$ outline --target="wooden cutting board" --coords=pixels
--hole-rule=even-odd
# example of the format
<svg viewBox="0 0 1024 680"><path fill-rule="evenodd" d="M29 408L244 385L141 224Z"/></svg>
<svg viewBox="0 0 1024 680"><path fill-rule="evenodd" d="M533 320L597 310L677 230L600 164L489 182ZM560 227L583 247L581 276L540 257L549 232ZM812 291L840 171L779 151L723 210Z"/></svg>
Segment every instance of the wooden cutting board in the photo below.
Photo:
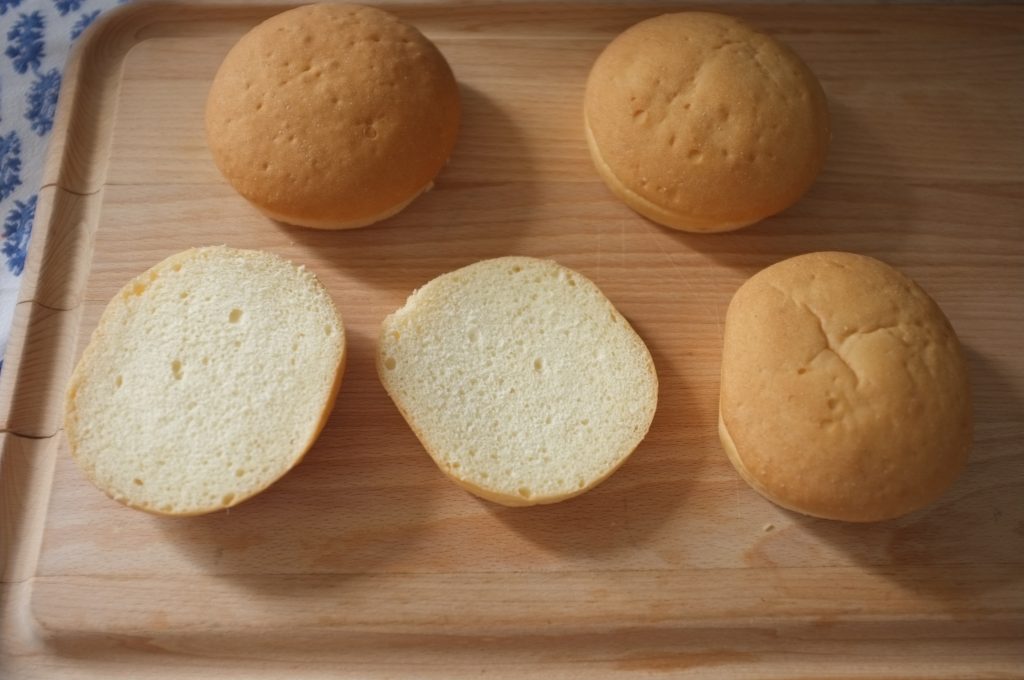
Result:
<svg viewBox="0 0 1024 680"><path fill-rule="evenodd" d="M160 3L125 7L95 30L68 70L14 334L1 383L0 534L3 564L0 676L7 678L607 677L1024 677L1024 38L1024 8L929 6L729 6L732 11L792 44L819 76L830 100L835 138L825 172L798 206L753 228L723 235L686 235L642 220L608 194L590 164L581 128L581 96L588 67L611 36L661 8L619 5L396 3L392 8L435 40L451 62L462 87L465 119L457 151L432 192L383 225L349 232L321 232L281 226L258 215L221 180L205 148L201 116L208 84L222 56L242 33L283 5ZM123 508L92 487L70 460L61 433L61 396L70 370L106 302L127 279L175 251L213 243L270 250L309 267L322 278L346 319L352 351L342 394L324 433L304 463L264 494L225 513L190 519L160 518ZM721 452L715 431L722 315L732 293L751 273L786 256L830 248L881 257L921 283L946 310L966 347L976 401L976 442L968 471L936 505L901 519L872 526L808 519L774 507L744 485ZM374 377L373 345L379 321L429 278L477 260L510 253L554 258L594 279L651 347L661 380L660 407L649 436L623 468L590 494L553 506L509 510L478 500L444 481Z"/></svg>

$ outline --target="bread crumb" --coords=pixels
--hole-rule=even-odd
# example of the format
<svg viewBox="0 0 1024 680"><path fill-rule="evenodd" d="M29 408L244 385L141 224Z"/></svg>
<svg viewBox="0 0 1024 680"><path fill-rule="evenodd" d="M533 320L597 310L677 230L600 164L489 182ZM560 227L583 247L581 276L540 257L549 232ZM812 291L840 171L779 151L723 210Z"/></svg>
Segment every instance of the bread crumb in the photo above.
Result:
<svg viewBox="0 0 1024 680"><path fill-rule="evenodd" d="M766 533L773 531L775 529L775 525L771 523L769 523L764 525L763 530Z"/></svg>

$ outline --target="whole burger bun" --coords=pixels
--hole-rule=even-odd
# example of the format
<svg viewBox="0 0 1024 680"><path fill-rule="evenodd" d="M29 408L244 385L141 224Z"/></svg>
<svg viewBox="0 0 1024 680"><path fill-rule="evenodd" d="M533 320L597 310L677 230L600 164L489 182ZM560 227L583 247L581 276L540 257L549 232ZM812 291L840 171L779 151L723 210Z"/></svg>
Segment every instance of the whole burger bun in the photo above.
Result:
<svg viewBox="0 0 1024 680"><path fill-rule="evenodd" d="M731 300L725 321L719 428L723 446L740 475L758 492L783 507L816 517L852 521L875 521L896 517L929 505L950 486L964 468L972 438L972 411L966 364L957 337L938 305L915 283L878 259L846 253L826 252L798 256L770 266L745 282Z"/></svg>
<svg viewBox="0 0 1024 680"><path fill-rule="evenodd" d="M395 215L429 187L453 151L460 119L459 92L450 67L438 49L418 31L386 12L362 6L321 4L299 7L275 16L253 28L229 51L211 86L206 109L207 140L215 162L229 183L267 216L296 225L335 229L361 227Z"/></svg>
<svg viewBox="0 0 1024 680"><path fill-rule="evenodd" d="M742 228L788 208L806 192L823 166L830 137L826 99L817 79L795 53L780 42L731 17L711 13L689 12L659 16L636 24L614 39L596 61L587 82L584 110L587 139L595 167L614 194L640 214L665 226L688 231L713 232Z"/></svg>

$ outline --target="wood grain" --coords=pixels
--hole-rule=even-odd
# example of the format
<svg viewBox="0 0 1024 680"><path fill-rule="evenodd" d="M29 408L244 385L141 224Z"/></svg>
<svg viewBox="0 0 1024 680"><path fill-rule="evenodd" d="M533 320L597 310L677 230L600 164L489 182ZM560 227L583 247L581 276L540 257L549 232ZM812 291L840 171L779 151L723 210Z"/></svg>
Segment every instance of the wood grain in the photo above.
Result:
<svg viewBox="0 0 1024 680"><path fill-rule="evenodd" d="M343 234L311 231L268 222L223 183L205 149L201 115L208 83L225 52L245 30L283 6L159 4L123 8L97 28L68 71L12 344L0 382L0 544L3 550L0 673L4 678L357 677L539 677L909 678L1024 677L1024 334L1024 7L733 5L730 9L792 44L820 77L831 104L835 135L826 170L804 200L782 215L739 233L700 236L669 232L638 217L611 197L592 169L581 132L581 93L589 65L612 35L663 8L625 4L424 4L391 5L435 40L454 66L464 99L465 120L455 155L433 190L391 221ZM118 506L92 487L70 460L59 431L63 385L104 306L125 280L175 251L211 243L266 249L308 266L323 279L346 320L351 352L342 393L324 433L303 463L266 493L225 513L183 520L153 517ZM892 522L861 526L810 519L773 507L744 485L720 450L715 429L722 314L734 290L756 270L790 255L829 248L879 256L919 281L945 309L967 349L976 407L976 440L968 472L935 506ZM603 485L578 499L552 506L509 510L476 499L444 481L377 382L372 361L378 323L424 281L476 260L510 253L554 258L594 279L652 348L662 387L652 432L626 465Z"/></svg>

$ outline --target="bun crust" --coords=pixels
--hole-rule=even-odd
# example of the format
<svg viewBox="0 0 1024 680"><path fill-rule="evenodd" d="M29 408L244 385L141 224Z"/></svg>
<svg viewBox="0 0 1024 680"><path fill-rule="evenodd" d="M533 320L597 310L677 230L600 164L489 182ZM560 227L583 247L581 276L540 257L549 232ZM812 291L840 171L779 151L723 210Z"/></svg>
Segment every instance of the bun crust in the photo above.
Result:
<svg viewBox="0 0 1024 680"><path fill-rule="evenodd" d="M687 12L660 16L636 24L614 39L597 59L587 81L584 110L587 139L595 167L614 194L643 216L666 226L687 231L708 232L738 229L786 209L806 192L823 166L830 137L826 98L816 78L795 53L781 43L738 20L714 13Z"/></svg>
<svg viewBox="0 0 1024 680"><path fill-rule="evenodd" d="M331 412L344 372L346 347L343 324L326 290L310 272L269 253L210 246L173 255L126 284L107 306L71 378L66 396L65 429L73 458L96 485L119 503L161 515L196 515L231 507L264 490L299 462L316 439Z"/></svg>
<svg viewBox="0 0 1024 680"><path fill-rule="evenodd" d="M848 521L876 521L903 515L929 504L951 485L965 466L972 438L972 413L966 364L957 337L939 307L918 285L884 263L858 254L826 252L798 256L776 264L751 277L736 293L727 312L723 352L719 428L723 446L740 475L761 494L783 507L813 516Z"/></svg>
<svg viewBox="0 0 1024 680"><path fill-rule="evenodd" d="M581 494L604 480L627 459L647 433L657 405L657 376L647 346L592 282L555 262L522 257L507 257L479 262L434 279L413 294L403 307L383 321L376 363L382 384L439 468L454 482L477 496L508 506L554 503Z"/></svg>
<svg viewBox="0 0 1024 680"><path fill-rule="evenodd" d="M206 107L206 137L215 162L229 183L266 215L288 223L317 228L334 229L362 227L395 214L429 188L454 149L460 118L459 90L447 61L429 39L388 13L359 5L306 5L272 17L247 33L229 52L213 80Z"/></svg>

